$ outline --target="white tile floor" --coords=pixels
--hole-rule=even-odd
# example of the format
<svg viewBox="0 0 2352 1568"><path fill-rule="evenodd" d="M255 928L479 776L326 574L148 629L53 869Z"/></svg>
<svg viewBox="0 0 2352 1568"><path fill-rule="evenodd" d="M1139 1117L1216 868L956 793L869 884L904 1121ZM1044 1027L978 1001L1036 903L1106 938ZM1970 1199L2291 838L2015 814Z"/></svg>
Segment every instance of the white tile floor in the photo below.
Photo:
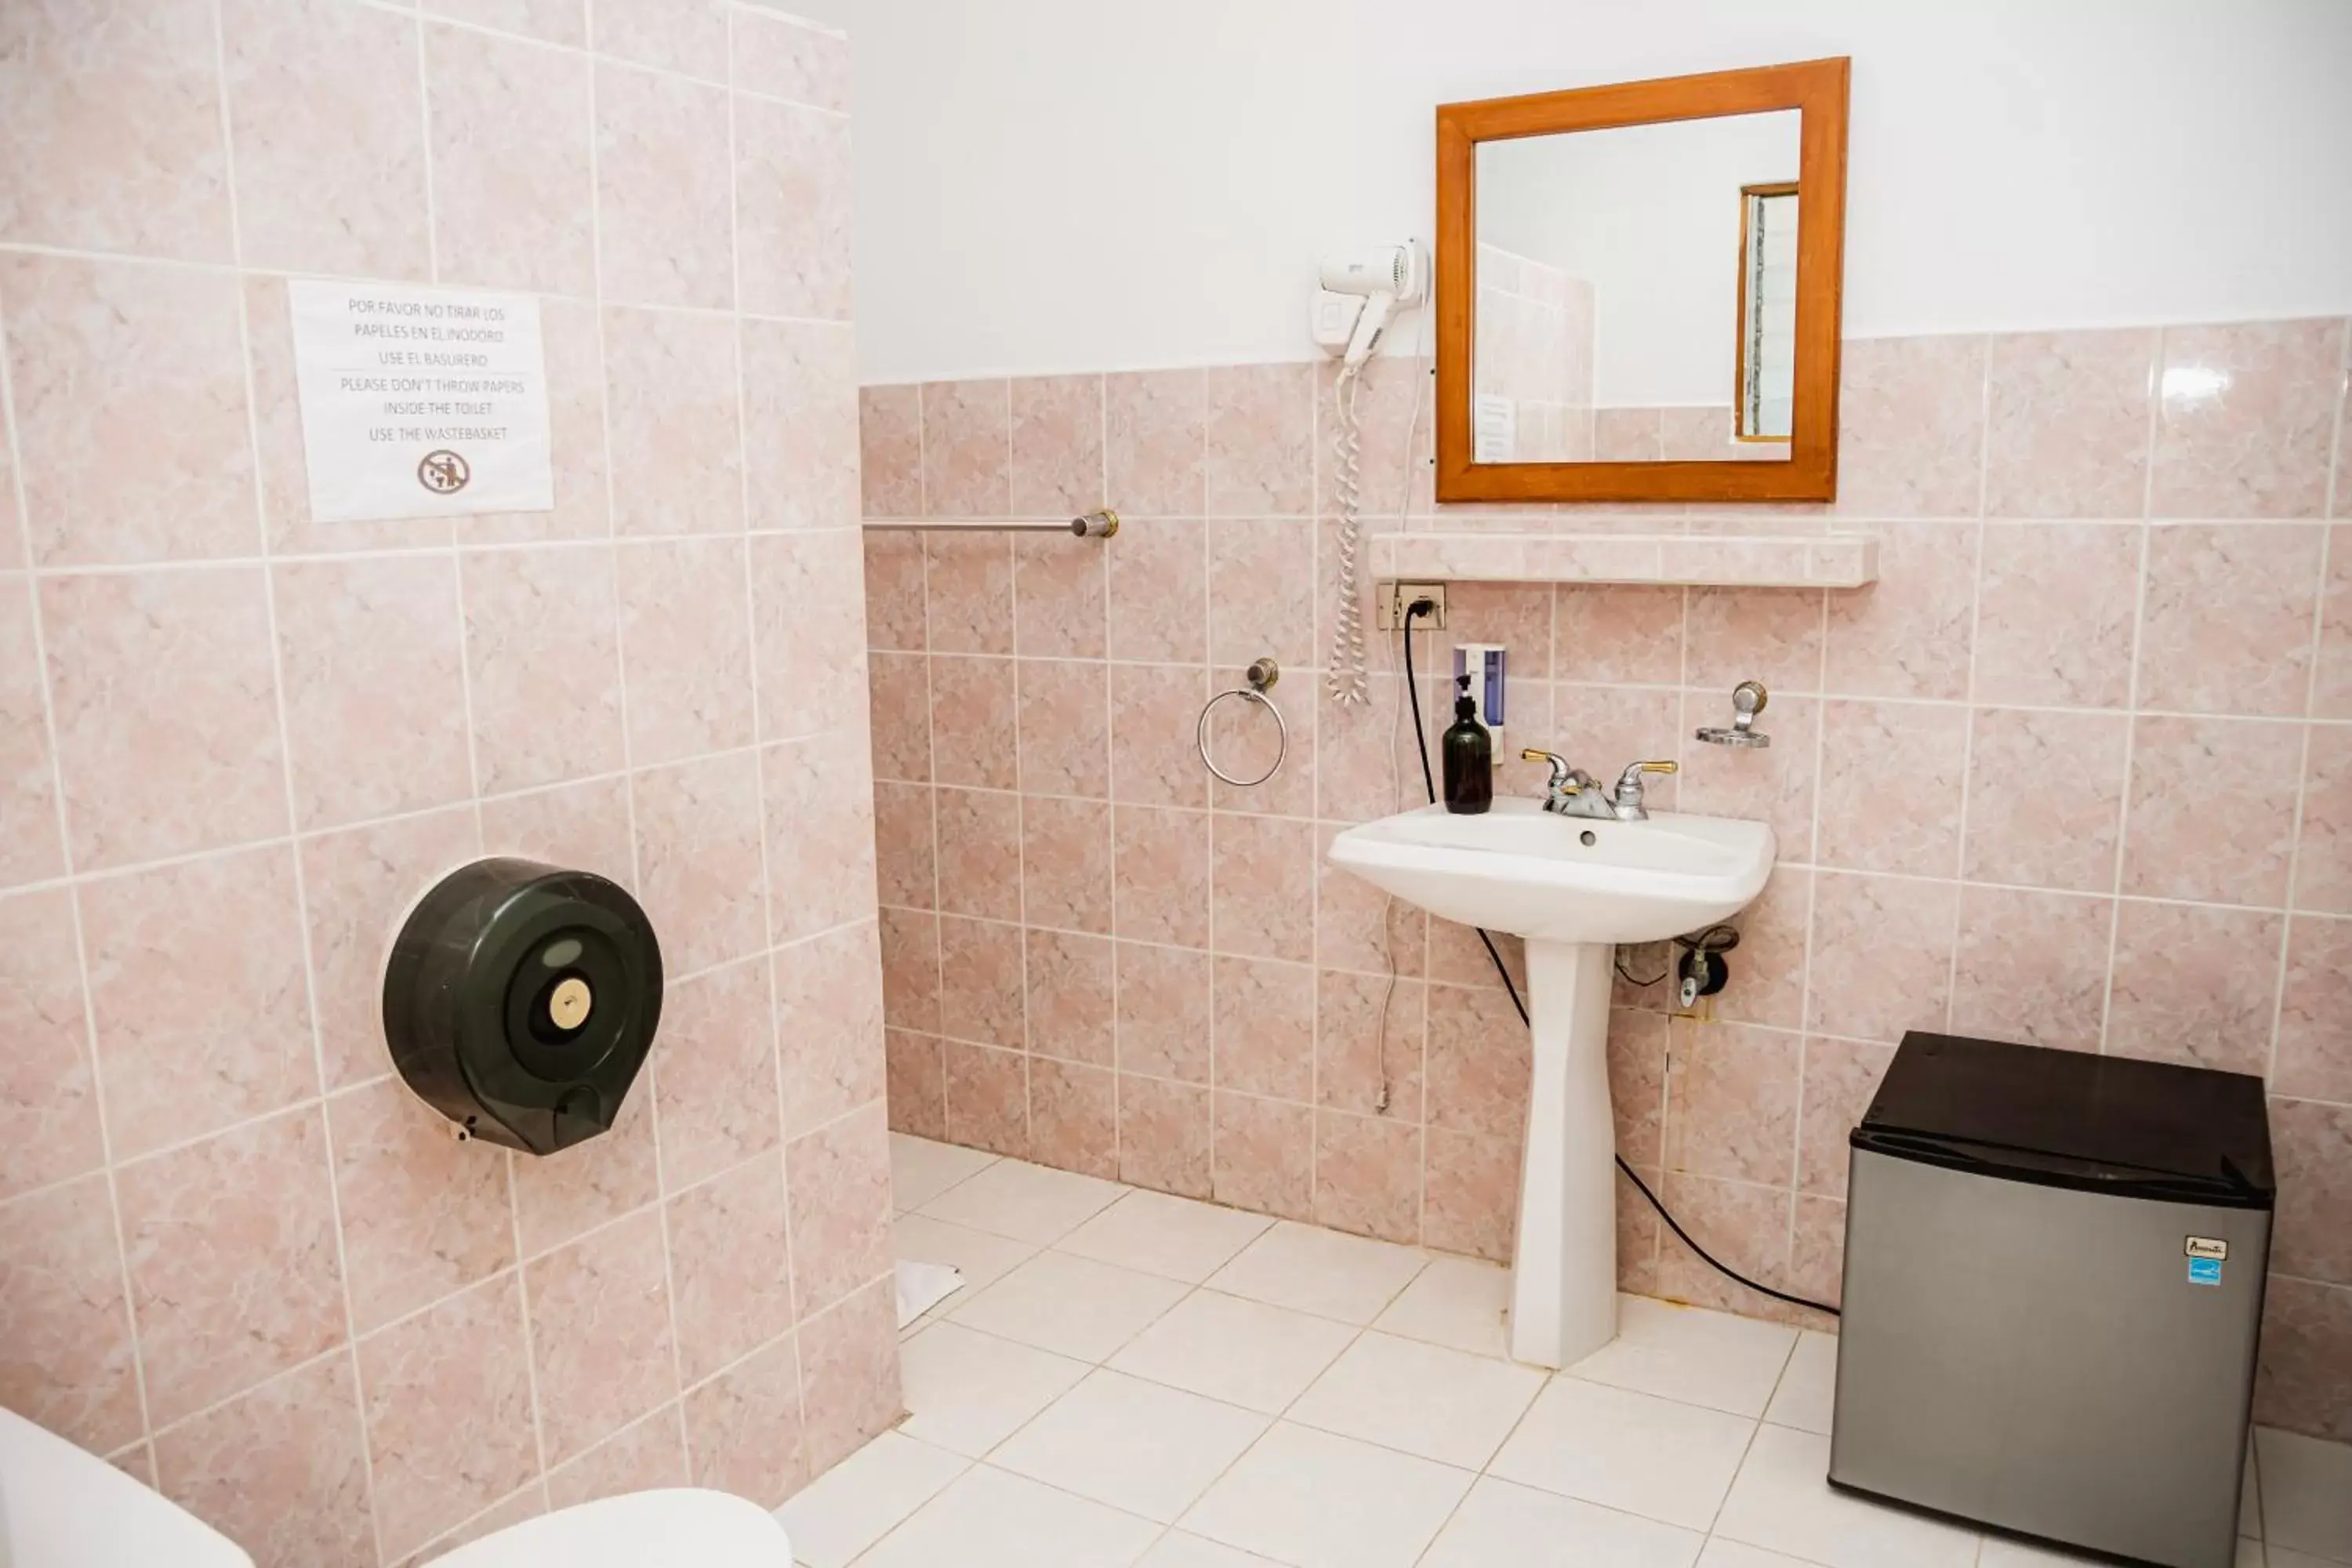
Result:
<svg viewBox="0 0 2352 1568"><path fill-rule="evenodd" d="M901 1255L959 1267L971 1282L908 1330L904 1344L908 1420L821 1479L782 1510L800 1563L814 1568L2047 1568L2076 1560L1833 1494L1824 1484L1835 1341L1827 1336L1628 1297L1618 1342L1553 1377L1504 1359L1502 1269L1264 1218L893 1135ZM2259 1433L2238 1568L2333 1568L2352 1563L2352 1449L2267 1430Z"/></svg>

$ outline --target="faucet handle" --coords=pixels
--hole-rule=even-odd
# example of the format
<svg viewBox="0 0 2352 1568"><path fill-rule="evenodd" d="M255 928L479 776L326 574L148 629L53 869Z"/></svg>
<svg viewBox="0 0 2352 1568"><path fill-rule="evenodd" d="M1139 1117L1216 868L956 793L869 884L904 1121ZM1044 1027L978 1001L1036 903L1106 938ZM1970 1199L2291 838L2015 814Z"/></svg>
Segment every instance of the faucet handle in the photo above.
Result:
<svg viewBox="0 0 2352 1568"><path fill-rule="evenodd" d="M1645 761L1628 763L1616 783L1613 798L1622 803L1639 805L1643 794L1643 774L1672 774L1678 772L1678 763L1671 760Z"/></svg>
<svg viewBox="0 0 2352 1568"><path fill-rule="evenodd" d="M1588 780L1581 777L1579 771L1561 755L1539 749L1525 748L1520 754L1523 761L1543 762L1549 764L1550 775L1548 788L1567 795L1578 794Z"/></svg>

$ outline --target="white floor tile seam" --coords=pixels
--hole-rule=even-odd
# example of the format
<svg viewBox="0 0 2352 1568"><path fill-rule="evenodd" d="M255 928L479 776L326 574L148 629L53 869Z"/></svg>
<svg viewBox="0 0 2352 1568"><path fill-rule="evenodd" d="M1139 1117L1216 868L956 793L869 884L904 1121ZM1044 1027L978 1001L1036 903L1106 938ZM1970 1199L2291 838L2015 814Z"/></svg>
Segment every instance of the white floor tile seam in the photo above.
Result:
<svg viewBox="0 0 2352 1568"><path fill-rule="evenodd" d="M1206 1286L1194 1286L1113 1350L1098 1360L1063 1350L1052 1350L1045 1352L1086 1364L1090 1372L1106 1371L1237 1410L1245 1410L1254 1415L1266 1416L1272 1425L1291 1418L1290 1412L1319 1381L1321 1373L1297 1394L1272 1412L1258 1410L1191 1388L1131 1366L1113 1366L1112 1362L1152 1328L1176 1312L1195 1295L1206 1295L1262 1306L1267 1304L1255 1302L1249 1298L1234 1296L1227 1292L1214 1290ZM982 1336L997 1342L1034 1351L1046 1348L975 1324L950 1318L941 1318L939 1321L950 1322L961 1331ZM1349 1336L1326 1366L1325 1371L1367 1333L1373 1331L1368 1326L1348 1323L1339 1320L1302 1312L1301 1316L1316 1317L1317 1321L1349 1330ZM1048 1405L994 1444L974 1462L983 1462L1068 1395L1058 1394ZM1383 1447L1391 1452L1407 1452L1357 1437L1371 1446ZM1301 1421L1298 1425L1312 1426L1312 1423ZM1292 1309L1276 1309L1279 1310L1296 1310ZM1319 1432L1326 1428L1312 1427Z"/></svg>
<svg viewBox="0 0 2352 1568"><path fill-rule="evenodd" d="M1716 1540L1724 1511L1738 1483L1740 1474L1745 1470L1755 1452L1756 1442L1766 1424L1760 1417L1750 1428L1738 1462L1733 1468L1732 1479L1717 1500L1703 1535L1701 1552L1705 1552L1706 1544ZM1971 1562L1981 1553L1981 1544L1979 1541L1978 1551L1971 1553ZM1782 1374L1787 1371L1784 1364Z"/></svg>
<svg viewBox="0 0 2352 1568"><path fill-rule="evenodd" d="M988 1458L970 1458L929 1444L923 1446L963 1461L961 1467L949 1483L950 1487L965 1479L973 1471L983 1469L1052 1491L1094 1508L1104 1509L1156 1530L1158 1533L1147 1543L1134 1561L1139 1562L1149 1557L1172 1536L1190 1536L1201 1540L1213 1540L1185 1528L1185 1520L1201 1499L1204 1498L1268 1437L1283 1422L1277 1418L1268 1422L1267 1432L1255 1440L1212 1479L1185 1508L1176 1521L1165 1522L1152 1519L1087 1493L1074 1489L1040 1476L991 1462ZM880 1555L887 1545L926 1507L940 1494L936 1493L925 1500L890 1528L861 1550L847 1564L845 1568L857 1568ZM804 1561L795 1556L796 1568L809 1568ZM1606 1509L1609 1512L1625 1514L1625 1510ZM1299 1564L1285 1564L1285 1568L1305 1568ZM1474 1481L1484 1471L1473 1473ZM1627 1517L1639 1519L1639 1515L1624 1514ZM1281 1560L1268 1558L1264 1561L1276 1562ZM1462 1467L1444 1467L1458 1470ZM1452 1513L1448 1514L1447 1522L1451 1522ZM1598 1504L1587 1506L1607 1508ZM940 1492L944 1492L949 1488L943 1487ZM1419 1458L1419 1455L1405 1457ZM1443 1525L1437 1533L1443 1534ZM1001 1443L996 1447L1000 1448L1005 1445ZM1237 1552L1243 1549L1227 1548ZM921 1441L909 1437L908 1441ZM1263 1556L1253 1552L1253 1556ZM1228 1406L1239 1410L1240 1406ZM1423 1461L1433 1464L1438 1461ZM1387 1449L1393 1453L1400 1450Z"/></svg>
<svg viewBox="0 0 2352 1568"><path fill-rule="evenodd" d="M1745 1469L1754 1451L1756 1441L1769 1421L1765 1416L1759 1416L1751 1427L1738 1464L1734 1467L1732 1482L1718 1500L1702 1540L1701 1553L1717 1537L1717 1531L1740 1472ZM1768 1396L1764 1408L1769 1414L1773 1397L1777 1396L1793 1362L1797 1346L1802 1342L1801 1336L1791 1339L1789 1348L1775 1376L1771 1394ZM1981 1556L1982 1546L1980 1539L1976 1552L1971 1554L1973 1560Z"/></svg>
<svg viewBox="0 0 2352 1568"><path fill-rule="evenodd" d="M1017 1235L1009 1228L992 1228L985 1224L968 1217L950 1217L931 1212L931 1205L926 1204L922 1208L906 1212L917 1216L953 1225L1002 1239L1020 1242L1045 1249L1058 1249L1057 1243L1079 1226L1076 1225L1051 1242L1039 1243L1034 1237ZM961 1182L937 1194L942 1198L948 1196L964 1184Z"/></svg>
<svg viewBox="0 0 2352 1568"><path fill-rule="evenodd" d="M894 1195L893 1215L919 1213L925 1207L1002 1161L1003 1157L990 1155L984 1163L975 1166L946 1185L929 1194L919 1203L902 1205L897 1203ZM956 1145L943 1145L943 1147L961 1148Z"/></svg>
<svg viewBox="0 0 2352 1568"><path fill-rule="evenodd" d="M1031 1485L1037 1486L1095 1508L1106 1509L1160 1531L1140 1555L1145 1555L1179 1527L1156 1521L1037 1477L992 1464L983 1458L970 1460L950 1483L950 1487L964 1480L974 1471L982 1469ZM937 1497L950 1489L942 1487L941 1493L925 1500L851 1559L847 1568L856 1568L877 1556Z"/></svg>
<svg viewBox="0 0 2352 1568"><path fill-rule="evenodd" d="M1468 1477L1464 1489L1464 1496L1484 1471L1468 1469L1465 1467L1446 1465L1439 1461L1348 1434L1335 1433L1297 1422L1292 1422L1286 1415L1276 1417L1268 1423L1266 1429L1205 1489L1179 1520L1175 1528L1183 1528L1202 1501L1217 1489L1222 1483L1260 1449L1276 1442L1285 1426L1372 1448L1421 1464L1446 1469ZM1269 1555L1262 1548L1255 1547L1235 1549L1245 1550L1260 1555ZM1307 1568L1307 1564L1286 1563L1286 1568ZM1432 1536L1432 1544L1443 1529L1443 1523ZM1449 1522L1454 1510L1449 1510L1446 1518ZM1458 1509L1461 1501L1457 1499L1454 1509ZM1283 1558L1271 1560L1286 1562Z"/></svg>
<svg viewBox="0 0 2352 1568"><path fill-rule="evenodd" d="M1107 1263L1136 1272L1153 1272L1127 1263L1117 1263L1093 1254L1068 1249L1064 1244L1097 1217L1122 1200L1115 1199L1070 1225L1051 1239L1040 1242L1035 1237L1023 1236L1010 1228L992 1228L983 1218L938 1214L932 1211L940 1201L997 1164L1023 1163L999 1157L991 1165L974 1171L928 1197L921 1205L907 1209L894 1209L894 1217L910 1215L974 1231L1005 1240L1014 1241L1089 1262ZM1486 1263L1493 1261L1465 1254L1454 1254L1416 1247L1408 1249L1423 1254L1412 1273L1404 1277L1389 1296L1381 1300L1374 1315L1387 1310L1421 1274L1442 1258L1453 1258L1469 1262ZM1223 1213L1267 1222L1261 1236L1286 1224L1315 1229L1325 1227L1305 1226L1304 1222L1289 1221L1222 1205L1206 1204L1204 1200L1186 1199L1186 1203L1202 1203ZM1366 1325L1282 1301L1274 1304L1330 1321L1348 1322L1360 1328ZM1330 1231L1331 1235L1374 1242L1381 1246L1401 1247L1402 1244L1378 1242L1378 1238L1358 1236L1352 1232ZM1197 1289L1211 1284L1209 1279L1192 1280L1168 1274L1156 1274L1155 1278L1174 1279ZM1128 1188L1127 1193L1149 1193L1154 1189ZM1248 1250L1247 1245L1236 1250L1235 1257ZM1240 1294L1228 1289L1224 1294ZM1049 1171L1053 1167L1035 1167Z"/></svg>
<svg viewBox="0 0 2352 1568"><path fill-rule="evenodd" d="M1200 1288L1188 1286L1185 1291L1099 1356L1069 1348L1040 1345L961 1317L949 1309L968 1307L981 1300L988 1288L967 1294L961 1289L954 1292L934 1310L943 1313L940 1321L953 1323L961 1329L1010 1343L1019 1344L1087 1364L1091 1368L1104 1367L1150 1329L1173 1311ZM1076 1258L1078 1255L1058 1253L1055 1248L1045 1247L1021 1267L1048 1254L1066 1258ZM1096 1260L1077 1258L1078 1261L1092 1263ZM1004 1278L1011 1278L1017 1268Z"/></svg>
<svg viewBox="0 0 2352 1568"><path fill-rule="evenodd" d="M987 1455L973 1462L975 1467L982 1466L1034 1482L1095 1505L1107 1508L1153 1525L1160 1531L1139 1556L1139 1561L1151 1552L1171 1534L1180 1531L1184 1517L1281 1424L1280 1415L1267 1419L1265 1431L1260 1433L1177 1510L1177 1519L1166 1521L1151 1520L1097 1497L1078 1491L1029 1472L991 1463L991 1459L1048 1415L1070 1395L1067 1390L989 1449ZM1118 1373L1115 1375L1132 1376L1159 1387L1218 1405L1225 1408L1257 1417L1258 1413L1134 1373ZM1097 1363L1096 1372L1114 1370Z"/></svg>
<svg viewBox="0 0 2352 1568"><path fill-rule="evenodd" d="M1465 1489L1415 1559L1416 1565L1425 1563L1444 1540L1477 1485L1475 1479L1472 1487ZM1479 1479L1486 1477L1494 1461L1505 1451L1527 1422L1541 1395L1542 1390L1539 1386L1535 1397L1530 1399L1476 1473ZM1549 1387L1549 1376L1544 1385Z"/></svg>
<svg viewBox="0 0 2352 1568"><path fill-rule="evenodd" d="M1625 1508L1560 1493L1480 1470L1475 1479L1479 1480L1491 1479L1643 1524L1683 1530L1697 1539L1697 1555L1703 1556L1706 1546L1718 1541L1732 1545L1747 1546L1750 1543L1718 1536L1711 1530L1705 1531L1691 1531ZM1475 1493L1475 1486L1464 1495L1414 1562L1418 1564L1426 1563L1443 1545L1446 1532ZM1776 1553L1790 1562L1806 1563L1809 1568L1831 1568L1824 1564L1781 1551Z"/></svg>
<svg viewBox="0 0 2352 1568"><path fill-rule="evenodd" d="M1272 1302L1214 1284L1213 1280L1202 1281L1193 1285L1188 1294L1203 1291L1230 1300L1247 1301L1312 1318L1322 1322L1333 1323L1360 1332L1374 1326L1372 1321L1360 1321L1282 1302ZM1384 1311L1393 1305L1397 1295L1401 1295L1403 1288L1400 1287L1399 1290L1383 1301L1380 1310ZM1412 1278L1417 1279L1426 1268L1425 1264ZM1049 1247L1044 1250L1059 1251L1059 1247ZM1397 1335L1401 1338L1412 1338L1408 1335ZM1066 1254L1066 1256L1085 1256L1075 1254Z"/></svg>
<svg viewBox="0 0 2352 1568"><path fill-rule="evenodd" d="M1195 1282L1186 1281L1169 1275L1156 1274L1123 1264L1112 1263L1088 1254L1067 1250L1057 1242L1040 1245L1000 1231L982 1231L1002 1240L1015 1241L1036 1247L1036 1250L1015 1269L1047 1255L1091 1265L1115 1268L1157 1279L1185 1286L1185 1293L1117 1348L1122 1351L1147 1329L1174 1310L1192 1295L1203 1292L1228 1300L1271 1307L1350 1330L1356 1335L1377 1327L1375 1321L1361 1321L1283 1302L1273 1302L1215 1285L1213 1280ZM990 1287L984 1286L975 1289L961 1288L928 1310L916 1323L908 1326L908 1331L920 1323L938 1321L957 1321L962 1326L980 1332L992 1332L975 1324L956 1319L955 1313L976 1299ZM1372 1315L1374 1319L1392 1307L1404 1291L1436 1259L1433 1258L1424 1262L1380 1304L1380 1308ZM1066 1355L1098 1365L1107 1364L1111 1356L1118 1352L1115 1350L1097 1361L1065 1349L1056 1349L1054 1353ZM1390 1330L1380 1330L1383 1333L1421 1343L1435 1343ZM941 1222L957 1225L971 1230L982 1230L981 1226L959 1220ZM1507 1356L1481 1356L1506 1364L1527 1364L1509 1362ZM1010 1338L1001 1333L992 1333L992 1338ZM1483 1353L1465 1351L1467 1355ZM937 1219L938 1215L928 1215L922 1217Z"/></svg>
<svg viewBox="0 0 2352 1568"><path fill-rule="evenodd" d="M1394 1307L1407 1289L1436 1262L1438 1254L1429 1254L1423 1258L1412 1273L1399 1283L1381 1303L1379 1308L1371 1315L1370 1321L1359 1326L1368 1330L1378 1318Z"/></svg>
<svg viewBox="0 0 2352 1568"><path fill-rule="evenodd" d="M1155 1388L1181 1394L1265 1421L1268 1429L1287 1417L1282 1414L1268 1415L1258 1411L1151 1377L1147 1373L1112 1367L1106 1363L1093 1364L1087 1376L1099 1373L1148 1384ZM978 1462L990 1462L1009 1445L1052 1413L1078 1386L1075 1384L1072 1389L1058 1394L1038 1412L989 1448ZM1260 1438L1252 1439L1251 1447L1264 1436L1261 1432Z"/></svg>

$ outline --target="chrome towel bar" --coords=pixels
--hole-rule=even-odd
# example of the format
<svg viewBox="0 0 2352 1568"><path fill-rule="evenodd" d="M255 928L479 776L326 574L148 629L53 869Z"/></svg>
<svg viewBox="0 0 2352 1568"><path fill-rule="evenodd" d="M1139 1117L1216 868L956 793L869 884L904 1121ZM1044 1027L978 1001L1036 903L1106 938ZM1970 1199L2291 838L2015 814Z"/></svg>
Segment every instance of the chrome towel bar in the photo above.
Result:
<svg viewBox="0 0 2352 1568"><path fill-rule="evenodd" d="M879 520L864 521L863 528L874 531L989 531L1066 533L1083 538L1108 538L1117 533L1119 525L1117 512L1107 509L1089 512L1065 521L969 520Z"/></svg>

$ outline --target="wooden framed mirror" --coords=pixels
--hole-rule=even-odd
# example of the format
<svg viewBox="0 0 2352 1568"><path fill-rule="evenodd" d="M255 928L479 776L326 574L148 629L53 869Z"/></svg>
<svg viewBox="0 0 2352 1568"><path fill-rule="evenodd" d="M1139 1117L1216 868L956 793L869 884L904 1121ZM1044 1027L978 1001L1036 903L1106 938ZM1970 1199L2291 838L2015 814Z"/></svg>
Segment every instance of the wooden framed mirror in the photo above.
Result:
<svg viewBox="0 0 2352 1568"><path fill-rule="evenodd" d="M1436 500L1452 502L1831 500L1834 494L1849 61L1843 58L1440 106L1437 111Z"/></svg>

